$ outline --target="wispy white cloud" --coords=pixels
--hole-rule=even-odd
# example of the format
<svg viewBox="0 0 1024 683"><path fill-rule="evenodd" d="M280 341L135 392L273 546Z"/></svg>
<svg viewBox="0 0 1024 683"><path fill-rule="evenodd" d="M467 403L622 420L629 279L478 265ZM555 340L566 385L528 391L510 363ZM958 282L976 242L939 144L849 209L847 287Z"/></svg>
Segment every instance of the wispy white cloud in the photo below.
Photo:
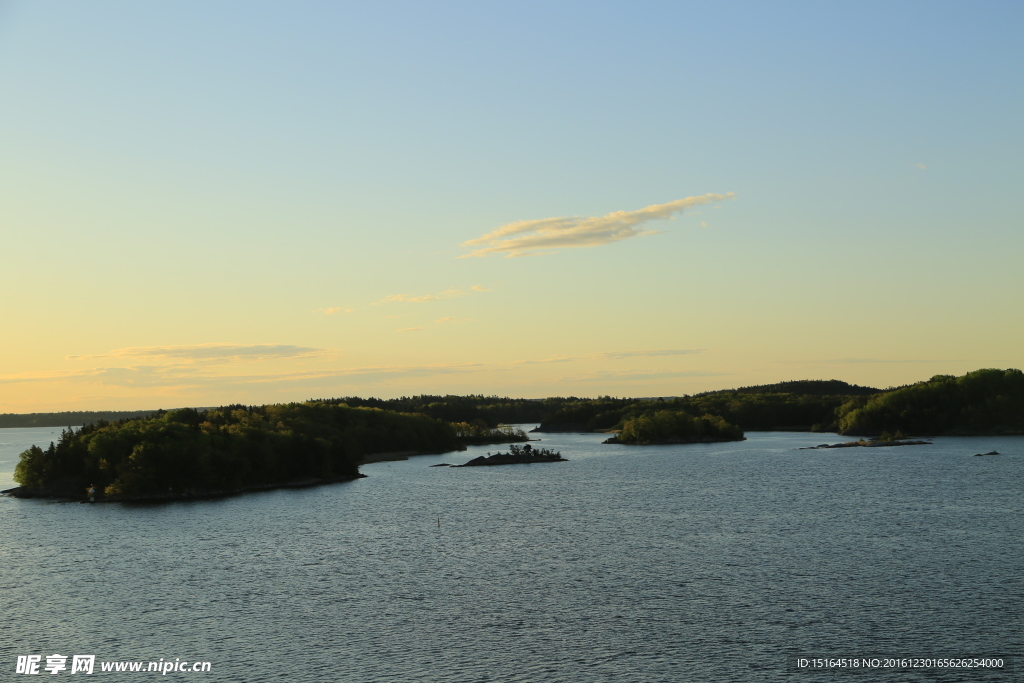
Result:
<svg viewBox="0 0 1024 683"><path fill-rule="evenodd" d="M336 307L331 307L329 308L323 308L314 310L313 312L323 315L333 315L341 313L351 313L356 311L352 308Z"/></svg>
<svg viewBox="0 0 1024 683"><path fill-rule="evenodd" d="M921 163L916 163L915 166L920 169L927 169L927 167L926 165Z"/></svg>
<svg viewBox="0 0 1024 683"><path fill-rule="evenodd" d="M312 371L254 374L224 374L211 372L210 366L182 365L140 365L129 367L105 367L71 371L28 373L0 376L0 384L35 383L89 384L111 387L159 387L183 390L201 387L236 388L251 385L322 386L381 382L386 380L443 375L477 370L483 365L478 363L459 363L413 366L371 366Z"/></svg>
<svg viewBox="0 0 1024 683"><path fill-rule="evenodd" d="M469 294L488 292L493 291L480 285L471 285L468 291L456 288L451 288L438 293L428 294L412 295L403 293L390 295L372 304L377 305L391 303L422 303L453 299L465 296Z"/></svg>
<svg viewBox="0 0 1024 683"><path fill-rule="evenodd" d="M598 246L634 237L652 234L657 231L643 230L642 226L651 221L671 218L694 206L727 200L733 197L735 193L709 194L689 197L664 204L653 205L634 211L619 211L596 217L558 217L515 222L498 228L480 237L464 242L462 246L477 247L459 258L476 257L500 254L510 257L537 255L560 249Z"/></svg>
<svg viewBox="0 0 1024 683"><path fill-rule="evenodd" d="M213 376L203 366L189 365L136 365L128 367L102 367L79 370L30 373L0 376L0 383L5 384L30 383L82 383L111 386L166 386L172 384L181 384L183 378L189 377L189 384L194 384L200 379Z"/></svg>
<svg viewBox="0 0 1024 683"><path fill-rule="evenodd" d="M579 356L558 356L549 358L536 360L532 359L512 361L512 365L521 365L544 364L554 363L575 362L583 359L585 357Z"/></svg>
<svg viewBox="0 0 1024 683"><path fill-rule="evenodd" d="M415 303L420 303L455 298L465 295L464 291L457 289L449 289L437 294L414 295L398 294L387 296L374 304L378 304L398 302Z"/></svg>
<svg viewBox="0 0 1024 683"><path fill-rule="evenodd" d="M619 359L637 357L653 357L674 356L698 354L703 352L703 349L669 349L665 350L650 350L617 352L609 352L598 354L600 357L610 359Z"/></svg>
<svg viewBox="0 0 1024 683"><path fill-rule="evenodd" d="M422 326L417 326L415 327L404 328L396 330L396 332L411 332L420 331L426 328Z"/></svg>
<svg viewBox="0 0 1024 683"><path fill-rule="evenodd" d="M317 356L326 352L322 349L283 344L248 344L244 345L234 344L213 343L209 344L139 347L130 347L115 350L105 354L89 355L75 355L67 356L67 360L86 360L110 358L141 359L162 359L204 361L231 360L238 359L256 360L274 358L291 358Z"/></svg>

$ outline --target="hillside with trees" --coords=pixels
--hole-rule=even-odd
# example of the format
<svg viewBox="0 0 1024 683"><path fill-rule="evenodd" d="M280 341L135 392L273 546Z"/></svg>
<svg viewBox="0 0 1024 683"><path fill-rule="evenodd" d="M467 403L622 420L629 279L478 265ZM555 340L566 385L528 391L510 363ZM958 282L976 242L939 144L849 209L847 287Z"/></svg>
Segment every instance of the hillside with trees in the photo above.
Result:
<svg viewBox="0 0 1024 683"><path fill-rule="evenodd" d="M880 389L851 384L838 380L797 380L765 385L755 385L726 391L745 394L787 394L817 396L824 396L845 395L849 396L870 395L881 393ZM698 395L721 393L713 391Z"/></svg>
<svg viewBox="0 0 1024 683"><path fill-rule="evenodd" d="M873 435L885 432L912 435L955 435L1024 434L1024 373L1016 369L981 369L962 376L938 375L927 381L871 396L852 399L843 404L838 411L839 433L851 435Z"/></svg>
<svg viewBox="0 0 1024 683"><path fill-rule="evenodd" d="M567 399L544 417L538 431L558 432L563 431L606 431L624 428L626 422L640 416L664 410L686 413L693 417L707 415L717 416L743 430L834 431L837 427L837 409L851 399L878 394L881 390L849 384L836 380L802 380L783 383L701 393L689 396L652 400L600 398L596 399Z"/></svg>

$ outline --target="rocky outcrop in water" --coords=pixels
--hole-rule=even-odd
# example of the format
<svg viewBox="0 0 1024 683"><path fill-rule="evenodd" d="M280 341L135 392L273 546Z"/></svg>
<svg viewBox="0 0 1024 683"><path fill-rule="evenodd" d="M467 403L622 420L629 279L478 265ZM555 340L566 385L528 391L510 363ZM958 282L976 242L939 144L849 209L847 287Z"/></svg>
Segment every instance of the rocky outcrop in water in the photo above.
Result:
<svg viewBox="0 0 1024 683"><path fill-rule="evenodd" d="M919 445L932 445L932 442L920 440L886 440L866 441L862 440L833 444L821 444L817 446L800 448L799 450L806 450L829 449L859 447L885 447L896 446Z"/></svg>
<svg viewBox="0 0 1024 683"><path fill-rule="evenodd" d="M452 467L490 466L512 464L526 464L567 461L558 452L547 449L534 449L530 444L524 446L512 445L509 453L497 453L492 455L480 456L462 465L456 465Z"/></svg>

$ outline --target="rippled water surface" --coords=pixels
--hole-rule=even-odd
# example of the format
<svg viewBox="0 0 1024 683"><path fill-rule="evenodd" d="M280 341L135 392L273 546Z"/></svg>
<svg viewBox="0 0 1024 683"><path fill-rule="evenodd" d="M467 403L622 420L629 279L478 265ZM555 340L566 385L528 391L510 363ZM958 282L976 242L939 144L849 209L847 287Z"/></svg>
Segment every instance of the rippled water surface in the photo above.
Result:
<svg viewBox="0 0 1024 683"><path fill-rule="evenodd" d="M1023 673L864 672L800 673L788 669L789 657L1019 655L1024 597L1022 530L1024 437L941 438L933 446L813 451L795 450L836 436L752 432L745 443L644 447L602 446L600 435L544 435L543 446L559 448L570 462L469 469L429 468L433 463L462 463L486 449L363 466L367 479L319 488L258 493L220 500L148 505L86 505L0 498L0 593L4 604L0 647L0 679L12 678L17 654L95 654L98 661L181 659L212 662L210 674L169 674L170 678L213 681L526 681L1023 680ZM48 430L0 430L0 479L9 479L18 451L53 438ZM100 678L133 680L154 674L97 674ZM970 457L995 448L1002 456Z"/></svg>

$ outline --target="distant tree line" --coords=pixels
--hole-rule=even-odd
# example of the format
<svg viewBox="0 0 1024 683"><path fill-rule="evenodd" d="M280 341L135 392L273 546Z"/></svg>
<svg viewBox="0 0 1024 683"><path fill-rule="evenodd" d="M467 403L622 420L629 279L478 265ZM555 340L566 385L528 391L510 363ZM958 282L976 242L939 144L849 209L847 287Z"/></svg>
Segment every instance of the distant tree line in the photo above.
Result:
<svg viewBox="0 0 1024 683"><path fill-rule="evenodd" d="M564 398L530 399L475 395L421 395L417 396L386 399L353 397L310 399L309 403L343 404L355 407L367 407L406 413L418 413L450 422L461 422L472 423L479 421L493 428L501 424L520 424L540 422L543 417L567 401L586 399Z"/></svg>
<svg viewBox="0 0 1024 683"><path fill-rule="evenodd" d="M420 395L388 399L352 397L310 399L307 403L372 408L402 413L416 413L453 423L483 424L492 429L500 425L542 423L544 429L570 426L583 431L609 429L619 424L633 406L637 406L639 411L653 407L655 399L600 397L596 398L560 397L532 399L477 395ZM834 380L803 380L711 392L669 399L665 402L696 415L708 413L721 415L747 429L808 428L816 424L826 427L835 422L834 409L850 398L881 391ZM0 427L33 427L87 425L102 420L109 422L152 415L160 411L80 411L55 413L0 414Z"/></svg>
<svg viewBox="0 0 1024 683"><path fill-rule="evenodd" d="M853 396L877 394L884 390L851 384L838 380L796 380L764 385L754 385L727 391L748 394L790 394L814 396L831 396L840 395ZM705 392L696 396L718 393L722 392Z"/></svg>
<svg viewBox="0 0 1024 683"><path fill-rule="evenodd" d="M141 410L137 411L76 411L45 413L30 413L24 414L4 413L0 414L0 428L66 427L87 425L102 421L111 422L119 420L146 417L155 414L158 410Z"/></svg>

